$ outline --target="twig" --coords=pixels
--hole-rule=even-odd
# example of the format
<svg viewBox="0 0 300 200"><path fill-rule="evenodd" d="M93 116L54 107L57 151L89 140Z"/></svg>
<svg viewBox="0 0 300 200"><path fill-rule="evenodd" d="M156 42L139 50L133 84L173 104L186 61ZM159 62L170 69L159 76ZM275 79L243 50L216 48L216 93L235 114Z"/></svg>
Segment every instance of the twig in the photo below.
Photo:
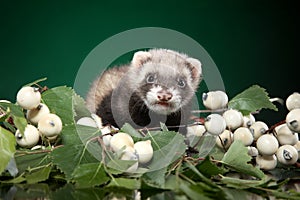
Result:
<svg viewBox="0 0 300 200"><path fill-rule="evenodd" d="M227 108L220 108L222 109L209 110L211 109L203 110L192 110L191 113L214 113L215 112L220 113L225 111L229 109Z"/></svg>
<svg viewBox="0 0 300 200"><path fill-rule="evenodd" d="M17 156L30 155L34 154L49 153L53 151L55 149L63 147L65 145L59 145L50 149L48 149L37 151L30 151L32 152L25 151L21 151L17 150L16 153L21 153L16 155Z"/></svg>
<svg viewBox="0 0 300 200"><path fill-rule="evenodd" d="M270 133L274 131L276 127L286 123L286 122L287 121L283 120L279 122L270 127L269 129L264 132L266 133ZM276 131L275 134L277 134Z"/></svg>
<svg viewBox="0 0 300 200"><path fill-rule="evenodd" d="M178 125L170 126L165 126L169 129L170 128L183 128L199 125L201 125L201 123L195 123L191 124ZM148 127L150 128L145 127L141 129L135 129L138 131L142 131L146 130L148 131L161 130L161 127Z"/></svg>

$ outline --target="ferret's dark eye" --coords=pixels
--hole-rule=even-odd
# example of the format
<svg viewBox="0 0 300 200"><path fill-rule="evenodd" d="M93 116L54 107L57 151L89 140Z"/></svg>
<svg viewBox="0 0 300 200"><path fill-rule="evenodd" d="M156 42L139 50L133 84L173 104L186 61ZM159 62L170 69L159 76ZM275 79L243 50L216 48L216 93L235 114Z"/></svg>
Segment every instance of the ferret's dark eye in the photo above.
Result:
<svg viewBox="0 0 300 200"><path fill-rule="evenodd" d="M178 86L182 88L185 87L186 83L185 84L185 80L181 79L179 79L177 85L178 83Z"/></svg>
<svg viewBox="0 0 300 200"><path fill-rule="evenodd" d="M154 83L155 79L155 75L151 74L147 76L146 81L148 83Z"/></svg>

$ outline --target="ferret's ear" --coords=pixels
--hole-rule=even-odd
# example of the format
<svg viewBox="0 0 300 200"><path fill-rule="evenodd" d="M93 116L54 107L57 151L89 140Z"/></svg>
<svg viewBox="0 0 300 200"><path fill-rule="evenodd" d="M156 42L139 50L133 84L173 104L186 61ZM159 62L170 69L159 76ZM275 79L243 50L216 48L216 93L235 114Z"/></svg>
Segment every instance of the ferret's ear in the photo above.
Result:
<svg viewBox="0 0 300 200"><path fill-rule="evenodd" d="M152 55L151 53L144 51L139 51L134 54L131 64L132 62L132 66L136 67L140 67L141 66L145 63L151 59Z"/></svg>
<svg viewBox="0 0 300 200"><path fill-rule="evenodd" d="M195 79L200 79L202 75L202 69L201 67L202 65L200 61L194 58L187 58L186 60L187 64L190 69L192 73L192 77Z"/></svg>

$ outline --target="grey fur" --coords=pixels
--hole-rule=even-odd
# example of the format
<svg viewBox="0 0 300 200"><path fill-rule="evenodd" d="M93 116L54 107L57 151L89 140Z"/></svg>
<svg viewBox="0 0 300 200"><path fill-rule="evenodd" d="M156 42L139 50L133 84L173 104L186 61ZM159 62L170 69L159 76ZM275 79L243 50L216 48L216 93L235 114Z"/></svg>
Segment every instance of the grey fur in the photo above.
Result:
<svg viewBox="0 0 300 200"><path fill-rule="evenodd" d="M113 68L106 71L99 77L95 80L90 89L86 98L86 102L88 107L92 113L97 113L101 117L103 121L107 120L107 123L114 124L121 126L126 122L132 124L136 124L135 115L136 115L138 122L142 116L146 118L150 117L151 123L157 120L172 120L172 117L177 117L178 113L183 108L187 106L192 98L201 80L202 75L201 64L198 60L189 57L185 54L179 53L175 51L164 49L152 49L147 52L136 52L132 61L129 65ZM169 107L162 111L158 110L156 104L151 103L155 97L155 92L156 88L171 92L173 97ZM155 74L157 78L153 84L148 84L144 81L149 74ZM180 88L177 84L180 80L184 80L185 88ZM148 92L152 88L153 92ZM141 119L142 121L148 119Z"/></svg>

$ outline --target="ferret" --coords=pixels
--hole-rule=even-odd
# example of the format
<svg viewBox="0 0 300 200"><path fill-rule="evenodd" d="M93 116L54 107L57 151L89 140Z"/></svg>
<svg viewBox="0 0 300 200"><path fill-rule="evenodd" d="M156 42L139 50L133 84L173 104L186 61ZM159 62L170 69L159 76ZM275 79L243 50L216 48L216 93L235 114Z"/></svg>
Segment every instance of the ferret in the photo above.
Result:
<svg viewBox="0 0 300 200"><path fill-rule="evenodd" d="M160 122L164 123L171 130L180 131L179 125L186 124L190 115L190 103L202 79L202 73L201 62L182 53L166 49L151 49L148 51L139 51L135 53L131 62L126 65L111 68L103 72L92 84L87 94L86 101L87 106L90 111L97 114L102 120L103 125L111 125L118 128L123 126L127 122L136 128L151 127L160 127Z"/></svg>

